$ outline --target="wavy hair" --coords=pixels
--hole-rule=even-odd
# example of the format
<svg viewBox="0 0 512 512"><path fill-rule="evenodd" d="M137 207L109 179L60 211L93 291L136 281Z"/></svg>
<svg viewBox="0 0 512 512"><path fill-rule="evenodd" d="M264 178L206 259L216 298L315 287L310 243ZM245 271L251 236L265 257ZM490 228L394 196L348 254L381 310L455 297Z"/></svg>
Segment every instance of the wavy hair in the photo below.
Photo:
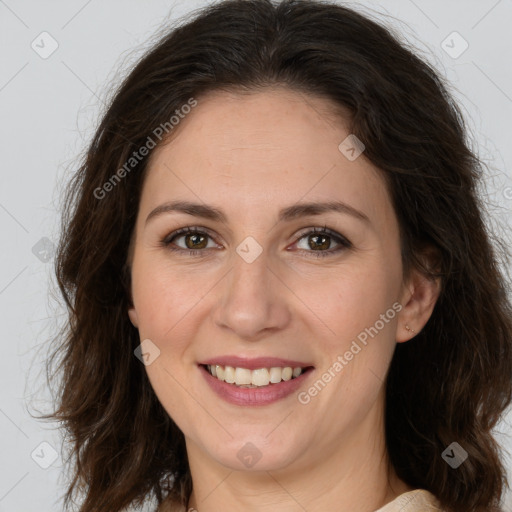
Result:
<svg viewBox="0 0 512 512"><path fill-rule="evenodd" d="M127 316L131 302L130 270L126 262L149 155L143 157L103 195L104 185L146 143L149 135L191 99L216 90L258 91L275 85L327 99L347 112L350 131L366 144L364 156L379 168L385 180L400 227L404 276L414 267L430 278L441 277L441 292L431 318L414 340L397 345L386 379L385 435L390 461L398 476L412 487L430 490L448 512L500 511L500 500L507 484L499 447L491 432L512 400L512 308L499 258L506 255L485 223L485 206L479 194L484 165L471 149L463 116L444 79L392 30L349 8L334 3L302 0L227 0L196 11L193 16L172 27L147 51L124 79L108 105L80 165L65 191L62 230L55 262L56 279L66 305L66 324L53 341L58 343L48 362L48 374L59 378L57 408L43 418L59 419L66 433L73 470L65 498L66 508L80 492L82 512L118 512L132 504L141 504L148 495L186 505L192 485L183 435L163 408L152 389L143 365L133 354L141 339ZM455 440L469 453L468 459L454 471L442 458L442 451Z"/></svg>

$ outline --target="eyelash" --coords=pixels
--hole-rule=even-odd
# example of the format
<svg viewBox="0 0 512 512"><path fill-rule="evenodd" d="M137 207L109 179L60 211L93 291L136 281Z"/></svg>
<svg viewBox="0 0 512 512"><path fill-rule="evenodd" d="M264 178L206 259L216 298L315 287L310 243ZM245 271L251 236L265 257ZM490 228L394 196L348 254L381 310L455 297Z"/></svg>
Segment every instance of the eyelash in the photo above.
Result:
<svg viewBox="0 0 512 512"><path fill-rule="evenodd" d="M352 248L351 242L343 236L328 228L325 224L323 228L317 227L312 228L308 231L304 232L299 236L298 241L308 236L316 234L323 234L330 237L340 244L341 247L334 250L320 251L322 250L316 251L299 250L308 253L312 253L311 257L325 257L334 255L344 250ZM172 241L177 237L190 234L198 234L205 235L213 240L213 237L203 228L192 226L179 229L166 236L161 242L162 246L173 252L185 252L192 256L205 256L206 249L190 249L176 248L171 246Z"/></svg>

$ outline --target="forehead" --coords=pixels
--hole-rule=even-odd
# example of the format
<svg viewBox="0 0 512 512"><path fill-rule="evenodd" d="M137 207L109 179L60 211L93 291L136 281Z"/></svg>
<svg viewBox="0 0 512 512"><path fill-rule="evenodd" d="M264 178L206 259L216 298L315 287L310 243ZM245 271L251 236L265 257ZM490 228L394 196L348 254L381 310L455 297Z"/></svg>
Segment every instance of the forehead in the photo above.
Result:
<svg viewBox="0 0 512 512"><path fill-rule="evenodd" d="M323 200L342 200L363 211L375 221L389 218L391 206L382 175L363 155L350 162L339 149L339 145L349 134L346 121L339 113L340 109L328 100L281 88L249 93L216 92L197 99L198 104L180 123L169 142L155 149L150 161L142 195L141 210L147 210L161 203L178 198L213 204L221 204L239 218L275 204L275 210L300 201Z"/></svg>

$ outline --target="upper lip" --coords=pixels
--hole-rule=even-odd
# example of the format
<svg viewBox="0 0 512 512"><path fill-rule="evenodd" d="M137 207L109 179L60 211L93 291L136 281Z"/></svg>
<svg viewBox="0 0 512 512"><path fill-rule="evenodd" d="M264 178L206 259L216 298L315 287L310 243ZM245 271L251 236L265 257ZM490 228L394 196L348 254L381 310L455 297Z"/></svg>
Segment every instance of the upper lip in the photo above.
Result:
<svg viewBox="0 0 512 512"><path fill-rule="evenodd" d="M201 365L215 365L236 367L249 369L251 370L263 368L280 367L290 367L294 368L299 367L304 368L313 366L311 364L299 361L272 357L262 357L252 358L226 355L224 356L213 357L207 360L200 362Z"/></svg>

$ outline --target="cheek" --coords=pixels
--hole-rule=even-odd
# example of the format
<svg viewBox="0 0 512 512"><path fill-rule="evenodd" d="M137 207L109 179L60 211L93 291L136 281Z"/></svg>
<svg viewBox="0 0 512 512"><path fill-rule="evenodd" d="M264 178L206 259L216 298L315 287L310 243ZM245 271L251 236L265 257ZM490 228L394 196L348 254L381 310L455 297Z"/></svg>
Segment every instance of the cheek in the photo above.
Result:
<svg viewBox="0 0 512 512"><path fill-rule="evenodd" d="M175 269L171 269L165 264L140 258L138 265L134 265L132 273L133 291L133 297L139 321L139 330L141 335L149 338L153 337L161 343L172 337L172 332L178 330L182 322L200 300L208 288L203 279L199 282L183 268L178 275Z"/></svg>
<svg viewBox="0 0 512 512"><path fill-rule="evenodd" d="M380 262L377 258L374 265L367 264L359 270L354 267L345 273L336 275L330 282L329 287L331 300L324 300L322 319L334 334L318 339L323 346L322 370L319 376L323 381L322 374L334 384L328 384L329 391L321 398L327 402L339 404L331 413L338 418L338 411L352 411L355 416L365 411L376 398L382 386L394 351L397 311L400 307L397 302L399 286L400 265L384 264L381 255ZM336 375L331 377L324 373Z"/></svg>
<svg viewBox="0 0 512 512"><path fill-rule="evenodd" d="M330 299L328 301L324 292L324 300L322 309L326 323L336 334L337 343L336 349L341 349L351 342L360 333L373 326L378 321L377 329L384 335L388 334L396 316L396 311L392 311L386 317L387 322L382 327L381 315L385 315L398 298L399 284L399 269L381 264L372 265L366 265L360 269L352 268L345 273L336 274L330 279L326 288L329 292Z"/></svg>
<svg viewBox="0 0 512 512"><path fill-rule="evenodd" d="M133 298L138 317L140 339L150 339L160 350L159 356L149 365L145 369L154 392L163 406L174 419L179 421L180 428L187 428L183 423L183 403L187 403L189 398L183 387L188 378L187 369L184 364L189 345L194 336L188 320L193 314L193 308L200 300L205 291L191 285L191 278L185 274L179 276L163 262L143 256L133 262L132 275Z"/></svg>

